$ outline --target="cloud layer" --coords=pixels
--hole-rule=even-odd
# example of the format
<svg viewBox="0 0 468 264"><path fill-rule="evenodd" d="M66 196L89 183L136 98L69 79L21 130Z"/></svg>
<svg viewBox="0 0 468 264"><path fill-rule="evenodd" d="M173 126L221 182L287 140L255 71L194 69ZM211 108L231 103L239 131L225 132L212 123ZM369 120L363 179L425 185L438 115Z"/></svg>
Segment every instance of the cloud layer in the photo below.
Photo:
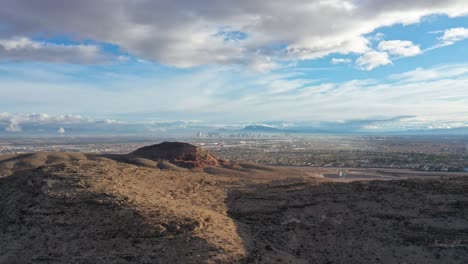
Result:
<svg viewBox="0 0 468 264"><path fill-rule="evenodd" d="M367 124L370 129L378 129L383 123L406 127L411 123L423 127L451 127L465 125L468 114L468 67L463 57L467 54L462 45L452 45L468 38L467 18L468 6L465 0L386 1L382 0L270 0L209 0L198 2L183 0L103 0L99 1L19 0L0 0L0 111L16 112L21 114L0 114L0 132L19 133L40 128L56 134L68 134L83 128L109 131L113 129L161 131L186 126L185 122L167 125L147 125L155 120L205 120L216 124L237 123L264 123L269 120L306 121ZM92 119L60 113L73 113L100 118ZM140 128L115 119L137 122ZM125 63L109 63L124 59ZM52 114L24 114L33 112Z"/></svg>
<svg viewBox="0 0 468 264"><path fill-rule="evenodd" d="M392 64L392 62L386 52L370 51L364 54L356 60L356 64L363 69L367 70L371 70L379 66Z"/></svg>
<svg viewBox="0 0 468 264"><path fill-rule="evenodd" d="M417 55L421 53L421 51L420 47L414 44L410 41L394 40L390 40L392 41L381 41L378 46L379 50L388 52L389 54L394 55L406 57L413 56Z"/></svg>
<svg viewBox="0 0 468 264"><path fill-rule="evenodd" d="M359 133L399 132L412 131L430 131L436 129L448 130L453 129L467 132L468 126L468 121L454 121L450 122L438 120L429 120L415 116L374 117L363 119L354 119L334 121L297 121L293 122L283 121L268 121L260 123L214 124L198 121L143 122L128 123L124 122L107 122L103 120L96 120L70 116L55 116L44 114L31 114L21 113L17 114L7 113L0 113L0 136L37 136L41 135L54 136L106 135L123 136L133 135L138 136L145 136L152 135L165 136L194 135L200 132L207 133L221 133L225 135L236 133L245 132L244 128L249 126L274 128L280 133L331 133L336 134ZM261 130L250 129L246 132L265 132Z"/></svg>
<svg viewBox="0 0 468 264"><path fill-rule="evenodd" d="M15 114L4 112L0 114L0 126L3 126L6 132L23 132L23 126L27 126L31 125L38 126L47 126L51 125L55 126L75 124L83 124L95 122L91 119L86 118L76 115L59 115L55 116L46 114L28 113ZM60 126L54 129L58 129L60 132ZM65 130L62 131L65 132Z"/></svg>
<svg viewBox="0 0 468 264"><path fill-rule="evenodd" d="M460 27L456 28L446 29L440 39L442 40L445 45L450 45L455 43L456 42L466 39L468 39L468 28L465 28Z"/></svg>
<svg viewBox="0 0 468 264"><path fill-rule="evenodd" d="M383 1L309 0L280 1L246 0L228 0L222 1L208 0L201 3L183 0L158 1L142 0L133 1L119 0L92 1L88 0L65 2L57 0L0 0L0 38L9 41L22 38L31 39L38 35L44 37L65 35L77 40L92 40L117 45L124 51L142 59L180 67L189 67L210 64L243 64L262 71L268 70L283 61L319 58L334 53L346 54L351 53L364 54L368 61L377 54L370 53L369 42L364 36L381 27L397 24L409 24L419 22L422 17L433 14L445 14L451 16L458 16L468 14L468 6L465 0ZM77 57L68 53L93 53L92 47L43 47L31 50L32 43L25 47L29 52L2 56L9 58L17 58L25 56L37 60L47 60L52 56L38 55L34 53L53 53L55 58L60 57L74 61ZM405 45L392 48L388 51L402 56L413 55L418 51L414 46ZM448 32L444 38L453 39L454 33L458 39L461 34ZM368 68L375 64L370 63L364 64Z"/></svg>
<svg viewBox="0 0 468 264"><path fill-rule="evenodd" d="M110 89L100 87L103 80L91 83L67 78L72 73L49 70L49 76L35 77L42 74L26 69L20 80L2 80L3 87L16 87L2 91L1 107L10 111L59 113L64 111L92 116L96 112L103 116L126 120L146 121L163 120L203 120L216 123L231 123L262 122L266 120L287 120L291 121L314 120L321 122L335 120L370 119L375 117L416 116L427 121L456 122L467 121L468 113L468 92L466 88L468 84L468 64L454 64L425 68L420 68L378 79L353 79L344 81L324 80L314 80L300 72L293 71L256 74L238 69L207 69L185 74L172 75L147 69L149 77L123 73L103 72L98 74L105 79L110 79L117 84ZM8 122L11 129L15 129L15 122ZM75 71L81 74L81 68Z"/></svg>
<svg viewBox="0 0 468 264"><path fill-rule="evenodd" d="M0 61L13 61L15 62L30 61L61 62L70 63L87 64L102 63L109 59L103 54L98 46L92 45L70 45L56 44L38 41L34 41L26 37L14 37L10 39L0 39Z"/></svg>

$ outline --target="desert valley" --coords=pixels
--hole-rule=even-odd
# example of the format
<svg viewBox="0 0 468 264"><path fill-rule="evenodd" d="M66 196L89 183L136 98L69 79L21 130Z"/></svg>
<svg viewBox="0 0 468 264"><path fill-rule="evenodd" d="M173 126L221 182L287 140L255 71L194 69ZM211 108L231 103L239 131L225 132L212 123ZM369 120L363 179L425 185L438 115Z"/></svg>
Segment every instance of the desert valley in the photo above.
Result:
<svg viewBox="0 0 468 264"><path fill-rule="evenodd" d="M128 154L97 154L54 152L42 152L27 154L13 154L0 156L0 263L245 263L417 263L422 259L427 263L464 263L468 256L468 173L421 172L393 169L348 169L343 176L343 170L321 167L268 166L220 159L203 149L187 143L166 142L138 149Z"/></svg>
<svg viewBox="0 0 468 264"><path fill-rule="evenodd" d="M468 0L243 0L0 0L0 264L417 264L468 264Z"/></svg>

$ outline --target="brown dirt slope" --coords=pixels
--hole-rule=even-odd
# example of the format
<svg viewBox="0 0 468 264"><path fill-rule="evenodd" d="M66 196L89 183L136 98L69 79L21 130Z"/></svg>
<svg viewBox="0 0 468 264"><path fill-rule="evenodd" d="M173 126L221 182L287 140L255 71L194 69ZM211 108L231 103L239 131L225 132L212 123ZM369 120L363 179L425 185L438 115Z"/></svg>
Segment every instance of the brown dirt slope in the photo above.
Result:
<svg viewBox="0 0 468 264"><path fill-rule="evenodd" d="M231 216L236 222L243 240L252 242L248 263L416 263L432 264L441 263L468 263L468 176L451 178L413 179L406 180L311 184L300 181L281 181L268 184L260 184L230 192L228 202Z"/></svg>
<svg viewBox="0 0 468 264"><path fill-rule="evenodd" d="M87 160L88 158L86 154L80 153L51 152L38 152L36 153L27 154L7 155L0 155L0 178L6 176L13 174L15 172L20 171L31 170L47 164L58 162L72 161L79 160Z"/></svg>
<svg viewBox="0 0 468 264"><path fill-rule="evenodd" d="M0 179L0 264L21 263L426 263L466 263L468 258L468 176L446 177L423 177L383 181L358 181L345 183L319 177L323 170L281 168L231 162L219 162L214 166L186 169L177 166L173 161L191 159L184 155L190 153L198 155L198 150L187 151L182 145L182 153L151 154L151 151L131 155L111 156L84 155L77 153L41 153L0 157L0 166L7 175Z"/></svg>
<svg viewBox="0 0 468 264"><path fill-rule="evenodd" d="M169 171L163 171L106 160L93 160L63 162L44 166L31 171L22 171L8 177L0 178L0 264L17 263L236 263L247 255L245 251L244 243L238 235L235 224L228 215L225 202L226 192L217 185L229 185L232 180L191 172L183 174Z"/></svg>

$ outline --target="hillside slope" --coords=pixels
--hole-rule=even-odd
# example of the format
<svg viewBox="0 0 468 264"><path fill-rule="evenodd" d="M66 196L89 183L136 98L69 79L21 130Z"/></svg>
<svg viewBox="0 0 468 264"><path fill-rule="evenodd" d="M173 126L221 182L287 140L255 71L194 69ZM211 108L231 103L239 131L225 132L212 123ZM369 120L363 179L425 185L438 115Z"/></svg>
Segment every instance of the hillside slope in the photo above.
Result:
<svg viewBox="0 0 468 264"><path fill-rule="evenodd" d="M461 175L454 177L423 177L386 181L365 181L343 182L339 180L321 178L318 170L298 170L232 162L222 162L202 167L179 167L169 158L165 161L159 156L137 155L105 156L70 153L38 153L32 154L0 157L0 167L5 175L0 180L0 263L255 263L465 263L468 258L468 177ZM177 160L190 159L176 152ZM136 165L135 158L143 159L143 164ZM171 169L157 167L162 162Z"/></svg>

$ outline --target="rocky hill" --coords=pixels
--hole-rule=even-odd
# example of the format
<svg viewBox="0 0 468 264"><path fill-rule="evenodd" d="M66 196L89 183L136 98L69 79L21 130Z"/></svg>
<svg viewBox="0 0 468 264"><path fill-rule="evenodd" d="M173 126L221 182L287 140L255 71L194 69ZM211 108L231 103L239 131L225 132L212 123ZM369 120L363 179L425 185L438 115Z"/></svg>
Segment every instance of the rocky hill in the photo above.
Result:
<svg viewBox="0 0 468 264"><path fill-rule="evenodd" d="M188 168L202 168L215 166L219 165L219 159L207 151L199 147L187 143L177 142L164 142L159 144L143 147L129 154L130 155L151 160L158 161L166 160L178 166Z"/></svg>
<svg viewBox="0 0 468 264"><path fill-rule="evenodd" d="M468 258L468 174L447 177L423 175L407 179L407 175L391 180L377 181L373 178L357 181L342 179L327 179L320 176L330 172L319 168L283 168L222 161L202 149L183 143L164 143L139 149L127 155L97 155L74 153L39 153L20 155L0 156L0 170L4 177L0 177L0 264L31 263L271 263L465 263Z"/></svg>

